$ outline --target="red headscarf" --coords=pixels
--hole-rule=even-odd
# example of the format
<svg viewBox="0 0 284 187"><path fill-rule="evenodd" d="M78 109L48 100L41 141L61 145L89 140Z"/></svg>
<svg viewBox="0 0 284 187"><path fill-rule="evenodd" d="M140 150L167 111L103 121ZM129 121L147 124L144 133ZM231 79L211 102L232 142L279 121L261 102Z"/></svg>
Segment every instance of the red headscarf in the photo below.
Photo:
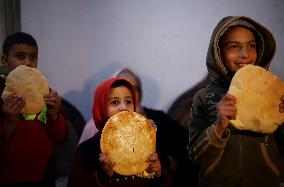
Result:
<svg viewBox="0 0 284 187"><path fill-rule="evenodd" d="M108 97L110 93L111 88L114 83L118 82L118 81L122 83L130 89L132 95L134 107L134 111L135 109L136 104L135 95L135 91L131 84L126 79L120 78L112 78L103 82L99 85L97 87L94 94L93 111L93 119L96 126L98 130L101 130L104 126L106 122L108 119L108 109L107 107Z"/></svg>

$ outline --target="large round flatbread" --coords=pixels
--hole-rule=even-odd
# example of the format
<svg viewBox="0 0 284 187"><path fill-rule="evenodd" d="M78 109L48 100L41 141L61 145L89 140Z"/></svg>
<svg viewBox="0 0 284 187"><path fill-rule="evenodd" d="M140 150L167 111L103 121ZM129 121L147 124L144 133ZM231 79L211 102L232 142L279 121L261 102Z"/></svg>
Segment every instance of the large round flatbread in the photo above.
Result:
<svg viewBox="0 0 284 187"><path fill-rule="evenodd" d="M236 120L229 120L237 129L246 130L263 133L271 133L276 130L278 126L284 123L284 113L279 113L279 105L281 101L281 98L284 94L284 82L275 75L271 73L265 69L261 67L253 65L248 65L237 71L232 80L228 93L234 95L237 101L237 115Z"/></svg>
<svg viewBox="0 0 284 187"><path fill-rule="evenodd" d="M128 176L137 174L141 173L147 169L150 163L146 162L149 155L155 152L156 146L156 133L155 129L152 124L147 118L140 114L134 112L122 111L110 117L103 128L100 143L101 151L109 154L111 160L116 163L113 170L119 174Z"/></svg>
<svg viewBox="0 0 284 187"><path fill-rule="evenodd" d="M21 113L26 114L36 114L40 112L45 106L43 95L48 94L49 92L48 82L44 75L38 70L37 69L28 67L24 65L20 65L9 73L6 79L5 88L1 96L3 100L8 96L15 94L16 95L21 96L25 99L26 103L24 107L21 111Z"/></svg>

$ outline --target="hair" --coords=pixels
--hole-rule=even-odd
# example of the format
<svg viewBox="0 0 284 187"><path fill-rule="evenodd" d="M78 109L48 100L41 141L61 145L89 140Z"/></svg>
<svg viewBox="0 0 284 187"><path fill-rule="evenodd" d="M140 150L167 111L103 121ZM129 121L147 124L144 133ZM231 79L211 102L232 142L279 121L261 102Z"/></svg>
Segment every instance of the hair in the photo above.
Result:
<svg viewBox="0 0 284 187"><path fill-rule="evenodd" d="M140 96L140 101L142 101L142 84L141 80L134 72L127 68L125 68L121 70L116 76L117 77L125 78L125 76L130 75L134 78L137 84L137 89L136 87L137 91L141 94L139 94Z"/></svg>
<svg viewBox="0 0 284 187"><path fill-rule="evenodd" d="M2 51L4 55L8 56L9 54L9 52L13 45L18 44L24 44L38 48L38 47L37 43L35 39L32 35L22 32L16 32L6 37L2 46Z"/></svg>
<svg viewBox="0 0 284 187"><path fill-rule="evenodd" d="M236 28L241 27L245 28L246 29L247 29L252 32L256 40L257 46L257 48L260 42L259 35L261 34L257 33L257 32L256 30L247 26L241 25L235 25L237 26L232 26L224 32L220 38L219 43L219 47L220 45L220 41L221 43L223 39L225 34L229 31Z"/></svg>
<svg viewBox="0 0 284 187"><path fill-rule="evenodd" d="M122 79L124 80L119 80L115 82L111 85L111 88L115 88L119 87L124 86L128 88L130 91L132 89L132 85L126 80Z"/></svg>

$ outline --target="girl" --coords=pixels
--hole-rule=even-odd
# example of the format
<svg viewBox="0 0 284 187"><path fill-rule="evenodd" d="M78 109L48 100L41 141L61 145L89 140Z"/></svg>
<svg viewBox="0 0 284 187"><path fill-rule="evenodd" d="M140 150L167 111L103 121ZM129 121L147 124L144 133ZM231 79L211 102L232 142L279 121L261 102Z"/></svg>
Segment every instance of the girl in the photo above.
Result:
<svg viewBox="0 0 284 187"><path fill-rule="evenodd" d="M111 78L98 86L95 92L93 107L93 118L96 126L99 131L91 138L79 145L75 153L71 167L68 184L68 187L74 187L81 186L79 187L96 186L130 186L141 187L167 185L169 182L170 177L164 175L168 175L167 171L162 170L159 158L157 153L154 153L149 156L147 161L150 162L150 169L156 173L156 178L152 179L142 178L135 176L122 176L114 172L112 168L114 167L115 163L113 163L107 153L101 153L100 146L100 138L102 130L108 118L117 113L123 111L135 111L136 102L135 99L135 91L131 84L124 79L118 78Z"/></svg>

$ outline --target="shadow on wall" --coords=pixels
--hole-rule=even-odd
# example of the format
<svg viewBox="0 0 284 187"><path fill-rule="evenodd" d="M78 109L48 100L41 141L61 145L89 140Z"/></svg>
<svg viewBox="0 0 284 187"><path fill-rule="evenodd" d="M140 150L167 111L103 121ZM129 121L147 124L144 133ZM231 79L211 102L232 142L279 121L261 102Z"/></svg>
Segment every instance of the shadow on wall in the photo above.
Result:
<svg viewBox="0 0 284 187"><path fill-rule="evenodd" d="M152 108L157 108L154 106L157 106L159 100L160 92L161 89L160 86L156 80L151 77L147 77L140 75L142 74L138 72L140 71L135 71L135 72L139 77L141 79L142 85L143 94L141 103L143 104L141 105Z"/></svg>
<svg viewBox="0 0 284 187"><path fill-rule="evenodd" d="M81 89L70 91L63 94L63 97L79 109L85 119L89 119L93 116L92 115L93 93L97 85L104 80L110 77L115 70L119 68L120 65L118 63L114 63L114 64L107 67L101 71L97 73L91 75L87 81L85 83ZM92 68L94 67L89 67Z"/></svg>
<svg viewBox="0 0 284 187"><path fill-rule="evenodd" d="M103 81L111 77L119 70L127 67L133 69L133 71L139 75L142 80L143 84L143 90L149 90L148 92L144 92L143 99L144 102L147 106L151 104L151 106L155 104L158 100L158 94L159 96L158 90L159 88L157 84L152 78L140 76L142 72L139 72L139 67L133 68L135 67L128 66L118 62L115 62L110 65L99 72L92 74L85 83L82 89L78 90L80 91L75 90L67 92L63 94L63 97L71 103L78 108L83 115L85 119L90 119L92 116L92 111L93 97L94 91L97 85Z"/></svg>
<svg viewBox="0 0 284 187"><path fill-rule="evenodd" d="M173 119L181 124L184 128L189 129L188 125L190 118L190 113L191 107L195 93L200 89L204 87L210 82L209 76L208 74L205 78L186 91L180 96L175 100L171 106L168 111L168 115Z"/></svg>
<svg viewBox="0 0 284 187"><path fill-rule="evenodd" d="M62 143L56 146L55 149L55 154L56 162L58 169L58 176L61 177L67 177L69 173L71 160L81 134L83 129L86 122L81 114L77 109L76 107L75 107L64 99L62 97L61 102L62 112L67 122L68 128L68 136L66 140Z"/></svg>

